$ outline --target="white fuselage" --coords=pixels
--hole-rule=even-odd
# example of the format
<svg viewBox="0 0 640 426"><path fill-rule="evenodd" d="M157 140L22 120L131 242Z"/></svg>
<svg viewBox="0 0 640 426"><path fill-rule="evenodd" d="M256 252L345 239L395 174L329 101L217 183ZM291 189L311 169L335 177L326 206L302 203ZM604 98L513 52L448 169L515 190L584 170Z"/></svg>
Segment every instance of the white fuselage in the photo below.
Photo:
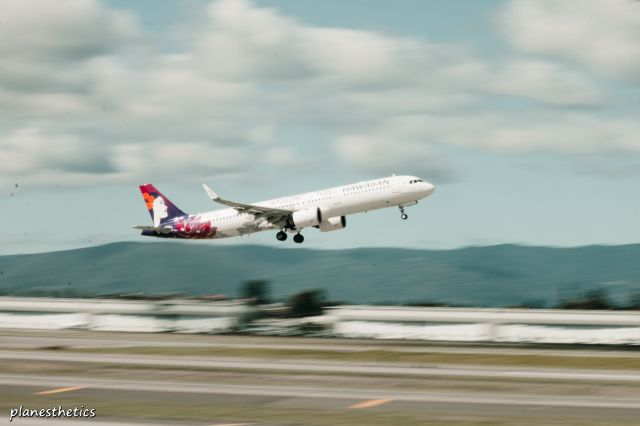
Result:
<svg viewBox="0 0 640 426"><path fill-rule="evenodd" d="M414 176L392 176L306 193L253 203L258 206L292 210L296 211L301 210L320 209L325 218L339 217L394 206L407 206L415 204L421 199L431 195L435 189L433 185ZM214 238L225 238L267 230L279 229L279 227L267 222L263 222L256 226L254 216L248 213L239 213L235 208L227 208L197 215L201 221L208 221L217 228ZM289 231L298 233L299 229Z"/></svg>

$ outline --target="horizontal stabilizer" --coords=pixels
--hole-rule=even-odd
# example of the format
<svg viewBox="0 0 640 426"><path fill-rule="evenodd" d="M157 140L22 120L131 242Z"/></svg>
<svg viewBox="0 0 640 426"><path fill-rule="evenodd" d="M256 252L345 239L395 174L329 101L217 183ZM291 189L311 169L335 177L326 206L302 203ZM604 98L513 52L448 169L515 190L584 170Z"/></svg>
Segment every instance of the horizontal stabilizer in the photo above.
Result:
<svg viewBox="0 0 640 426"><path fill-rule="evenodd" d="M143 231L147 231L156 232L162 234L166 234L171 233L172 229L171 227L160 227L150 226L138 225L140 226L136 226L133 228L138 229Z"/></svg>

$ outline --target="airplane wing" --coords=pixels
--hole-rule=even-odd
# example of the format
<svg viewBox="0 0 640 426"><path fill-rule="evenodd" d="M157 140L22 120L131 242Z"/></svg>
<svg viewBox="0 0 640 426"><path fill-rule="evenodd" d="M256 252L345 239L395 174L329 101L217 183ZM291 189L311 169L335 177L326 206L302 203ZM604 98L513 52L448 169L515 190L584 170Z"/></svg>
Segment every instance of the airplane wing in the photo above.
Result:
<svg viewBox="0 0 640 426"><path fill-rule="evenodd" d="M161 234L170 233L173 229L169 227L160 227L148 226L140 225L138 226L134 226L134 229L140 229L138 230L157 232Z"/></svg>
<svg viewBox="0 0 640 426"><path fill-rule="evenodd" d="M252 215L257 219L261 218L275 224L284 224L288 222L291 216L294 211L292 210L275 208L250 204L241 203L228 200L222 198L209 187L205 184L202 185L208 195L213 201L233 208L242 213L247 213Z"/></svg>

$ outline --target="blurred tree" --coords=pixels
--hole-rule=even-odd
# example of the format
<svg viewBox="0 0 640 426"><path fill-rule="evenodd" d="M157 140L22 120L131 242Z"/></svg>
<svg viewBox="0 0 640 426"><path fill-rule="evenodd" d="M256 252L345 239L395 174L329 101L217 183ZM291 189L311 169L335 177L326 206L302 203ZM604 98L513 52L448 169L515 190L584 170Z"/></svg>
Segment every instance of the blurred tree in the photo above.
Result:
<svg viewBox="0 0 640 426"><path fill-rule="evenodd" d="M417 307L445 307L449 304L442 302L427 300L421 300L419 301L410 301L406 303L402 304L402 305L406 306Z"/></svg>
<svg viewBox="0 0 640 426"><path fill-rule="evenodd" d="M544 300L542 299L532 299L530 300L526 300L519 304L506 306L507 308L528 309L542 309L546 308L546 304Z"/></svg>
<svg viewBox="0 0 640 426"><path fill-rule="evenodd" d="M325 295L324 291L316 289L317 290L309 290L298 293L289 298L287 304L290 310L289 315L298 318L302 317L322 315L324 307Z"/></svg>
<svg viewBox="0 0 640 426"><path fill-rule="evenodd" d="M606 310L615 308L608 298L605 289L593 289L588 291L581 297L562 301L559 306L560 309L574 309L597 310Z"/></svg>
<svg viewBox="0 0 640 426"><path fill-rule="evenodd" d="M249 280L244 283L243 290L243 298L252 299L254 304L260 305L270 303L269 292L269 281L265 280Z"/></svg>
<svg viewBox="0 0 640 426"><path fill-rule="evenodd" d="M636 310L640 310L640 291L636 291L631 294L629 302L629 308L632 309Z"/></svg>

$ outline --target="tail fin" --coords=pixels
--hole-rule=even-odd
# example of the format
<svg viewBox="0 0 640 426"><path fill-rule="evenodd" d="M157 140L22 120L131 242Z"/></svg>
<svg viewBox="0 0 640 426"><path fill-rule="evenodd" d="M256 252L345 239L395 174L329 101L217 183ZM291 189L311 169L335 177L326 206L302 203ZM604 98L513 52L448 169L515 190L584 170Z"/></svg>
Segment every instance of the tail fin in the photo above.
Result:
<svg viewBox="0 0 640 426"><path fill-rule="evenodd" d="M176 217L186 216L187 214L174 205L170 200L161 193L151 184L146 184L139 187L141 191L144 201L153 221L154 227L162 226L167 221Z"/></svg>

